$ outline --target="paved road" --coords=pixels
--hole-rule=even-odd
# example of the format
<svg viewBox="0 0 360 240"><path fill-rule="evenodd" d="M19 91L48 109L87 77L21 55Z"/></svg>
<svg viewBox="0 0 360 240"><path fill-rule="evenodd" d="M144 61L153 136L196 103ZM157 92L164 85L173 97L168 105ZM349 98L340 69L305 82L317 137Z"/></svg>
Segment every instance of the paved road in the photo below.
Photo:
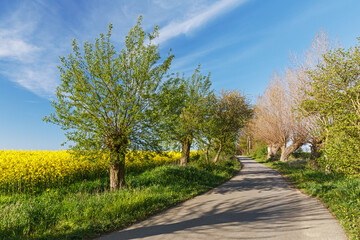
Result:
<svg viewBox="0 0 360 240"><path fill-rule="evenodd" d="M275 171L246 157L238 157L244 166L243 170L228 182L203 195L194 198L164 212L121 231L112 233L101 238L102 240L127 239L208 239L260 239L293 240L313 239L317 240L328 239L341 240L347 238L339 223L317 199L311 198L289 187L286 181Z"/></svg>

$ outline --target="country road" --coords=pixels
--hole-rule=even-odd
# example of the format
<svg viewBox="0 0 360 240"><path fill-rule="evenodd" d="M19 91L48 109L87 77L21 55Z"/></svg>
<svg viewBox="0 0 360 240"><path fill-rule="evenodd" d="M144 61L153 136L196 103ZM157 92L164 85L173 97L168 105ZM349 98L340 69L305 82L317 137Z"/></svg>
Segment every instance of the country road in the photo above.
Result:
<svg viewBox="0 0 360 240"><path fill-rule="evenodd" d="M221 239L256 239L297 240L314 239L318 240L327 239L341 240L348 239L338 222L318 200L305 195L289 186L282 176L275 171L246 157L238 157L243 165L242 171L226 183L202 195L196 197L166 211L118 232L114 232L98 239L104 240L127 239Z"/></svg>

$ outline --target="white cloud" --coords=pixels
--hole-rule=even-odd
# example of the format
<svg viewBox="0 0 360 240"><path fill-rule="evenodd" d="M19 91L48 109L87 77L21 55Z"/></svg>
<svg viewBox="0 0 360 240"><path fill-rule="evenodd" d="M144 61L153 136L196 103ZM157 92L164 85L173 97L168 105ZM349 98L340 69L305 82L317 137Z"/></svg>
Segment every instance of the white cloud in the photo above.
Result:
<svg viewBox="0 0 360 240"><path fill-rule="evenodd" d="M246 2L248 0L221 0L205 8L191 16L181 21L171 22L164 27L160 29L160 38L156 39L156 43L161 43L166 41L181 34L187 34L205 24L212 19L217 16L237 6Z"/></svg>
<svg viewBox="0 0 360 240"><path fill-rule="evenodd" d="M29 90L39 95L48 98L52 98L58 83L56 80L57 78L57 70L55 65L49 65L44 65L38 66L41 68L34 68L34 66L30 67L32 68L27 67L23 68L22 71L13 76L13 81L19 84Z"/></svg>
<svg viewBox="0 0 360 240"><path fill-rule="evenodd" d="M25 41L17 36L1 36L0 34L0 58L9 58L12 60L17 60L23 62L29 61L32 56L32 54L36 53L40 48Z"/></svg>
<svg viewBox="0 0 360 240"><path fill-rule="evenodd" d="M109 22L114 23L113 41L122 42L129 28L136 23L136 18L141 13L144 17L143 27L146 31L150 30L157 24L164 27L160 29L160 37L158 43L166 41L181 34L189 34L207 23L216 17L246 2L248 0L193 0L173 1L163 0L115 2L110 0L104 0L100 3L96 1L88 1L85 8L81 4L74 2L63 2L51 3L41 0L31 2L23 1L15 7L13 12L4 13L0 23L0 73L7 79L16 83L40 96L48 98L54 95L54 90L59 82L59 75L56 67L59 63L58 56L66 56L71 50L71 39L76 37L80 43L86 40L91 42L101 32L106 32L106 28ZM73 13L71 21L64 17L60 9L67 9ZM200 53L200 57L211 50L207 49Z"/></svg>
<svg viewBox="0 0 360 240"><path fill-rule="evenodd" d="M52 96L57 83L57 77L55 73L57 70L53 60L54 59L52 55L55 51L46 44L47 37L43 35L38 30L41 23L40 18L39 9L27 2L21 4L13 12L9 12L5 19L0 25L0 74L8 80L16 83L34 93L40 96L48 98Z"/></svg>
<svg viewBox="0 0 360 240"><path fill-rule="evenodd" d="M0 70L0 74L9 80L18 84L22 87L34 93L39 96L50 99L54 96L55 90L58 84L58 74L56 64L49 62L50 63L44 62L26 63L24 64L17 61L16 64L9 64L4 68Z"/></svg>
<svg viewBox="0 0 360 240"><path fill-rule="evenodd" d="M0 27L0 60L5 58L11 61L15 60L23 62L28 62L32 60L32 56L41 49L33 44L27 39L29 35L33 32L36 24L36 19L30 19L32 20L27 19L22 21L20 19L24 16L20 10L11 14L6 20L1 22Z"/></svg>

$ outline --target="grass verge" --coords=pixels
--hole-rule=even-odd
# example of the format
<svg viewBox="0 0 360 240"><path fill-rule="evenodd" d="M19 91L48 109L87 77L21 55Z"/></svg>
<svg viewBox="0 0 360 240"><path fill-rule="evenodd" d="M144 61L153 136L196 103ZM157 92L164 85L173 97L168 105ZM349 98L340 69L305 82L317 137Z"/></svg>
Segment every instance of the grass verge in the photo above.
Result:
<svg viewBox="0 0 360 240"><path fill-rule="evenodd" d="M255 160L277 170L289 178L295 186L304 192L312 196L319 198L330 210L337 218L345 230L351 240L360 240L360 178L350 177L340 174L325 174L325 171L315 170L310 167L305 160L291 160L285 163L279 162L267 162L261 157L254 157Z"/></svg>
<svg viewBox="0 0 360 240"><path fill-rule="evenodd" d="M97 179L89 181L78 182L63 188L46 189L35 194L18 193L8 194L0 193L0 239L80 239L98 236L98 235L125 227L187 199L204 192L230 179L240 169L240 165L236 159L229 161L223 161L218 164L208 164L194 163L187 167L182 167L174 165L164 165L141 172L128 172L126 177L127 183L127 189L114 192L108 191L109 185L107 177Z"/></svg>

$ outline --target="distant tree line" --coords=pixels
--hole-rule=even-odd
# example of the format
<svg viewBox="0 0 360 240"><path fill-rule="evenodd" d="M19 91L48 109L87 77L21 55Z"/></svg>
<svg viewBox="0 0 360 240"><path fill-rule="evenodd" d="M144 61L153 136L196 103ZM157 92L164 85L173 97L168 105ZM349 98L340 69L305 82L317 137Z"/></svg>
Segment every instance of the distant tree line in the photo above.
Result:
<svg viewBox="0 0 360 240"><path fill-rule="evenodd" d="M152 33L147 33L141 28L142 17L140 16L135 26L131 29L125 39L125 47L118 52L110 40L112 27L111 23L106 35L102 34L96 39L94 44L85 41L82 52L78 44L74 39L72 53L67 57L61 57L60 73L61 83L56 90L56 98L52 102L55 112L45 117L45 121L59 125L66 133L67 139L75 145L70 148L76 151L96 152L103 151L110 153L110 187L112 191L125 186L125 156L128 151L144 150L149 151L165 151L174 147L180 147L182 152L180 164L185 167L189 160L190 148L195 144L205 152L209 163L209 149L217 152L212 162L217 162L222 151L229 147L234 148L239 135L239 130L244 127L252 112L250 103L241 92L234 90L224 90L217 95L211 88L210 74L204 75L200 73L200 64L189 78L181 74L168 74L174 55L170 52L165 59L160 59L159 46L153 43L159 35L157 26Z"/></svg>

